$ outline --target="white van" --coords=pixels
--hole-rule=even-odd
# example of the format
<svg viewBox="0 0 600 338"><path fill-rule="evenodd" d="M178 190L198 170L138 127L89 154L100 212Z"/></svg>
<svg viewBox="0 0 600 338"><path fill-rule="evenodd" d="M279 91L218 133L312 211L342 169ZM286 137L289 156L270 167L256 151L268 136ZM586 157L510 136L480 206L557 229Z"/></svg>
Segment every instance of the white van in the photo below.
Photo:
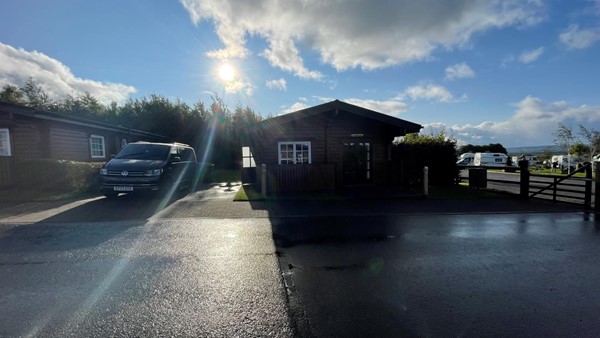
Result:
<svg viewBox="0 0 600 338"><path fill-rule="evenodd" d="M474 162L473 162L475 166L497 166L502 167L507 165L508 155L501 153L481 153L479 152L474 154Z"/></svg>
<svg viewBox="0 0 600 338"><path fill-rule="evenodd" d="M460 155L456 164L460 166L465 166L472 165L473 163L474 157L474 153L464 153Z"/></svg>

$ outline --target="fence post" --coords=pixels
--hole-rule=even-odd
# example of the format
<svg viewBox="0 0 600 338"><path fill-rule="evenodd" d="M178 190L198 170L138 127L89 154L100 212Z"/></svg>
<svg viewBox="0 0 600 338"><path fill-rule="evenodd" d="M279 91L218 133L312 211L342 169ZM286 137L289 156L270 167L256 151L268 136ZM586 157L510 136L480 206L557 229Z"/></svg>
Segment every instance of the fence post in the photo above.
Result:
<svg viewBox="0 0 600 338"><path fill-rule="evenodd" d="M553 180L554 181L553 190L553 202L556 203L557 199L557 179L555 176Z"/></svg>
<svg viewBox="0 0 600 338"><path fill-rule="evenodd" d="M528 160L521 160L517 163L519 164L520 172L520 197L524 199L528 199L529 195L529 181L530 181L529 177Z"/></svg>
<svg viewBox="0 0 600 338"><path fill-rule="evenodd" d="M261 193L263 197L266 197L267 191L267 181L266 183L267 177L267 166L266 164L262 164L261 167Z"/></svg>
<svg viewBox="0 0 600 338"><path fill-rule="evenodd" d="M600 212L600 162L596 162L594 163L595 167L595 171L596 175L595 180L595 200L594 204L595 206L594 208L596 212Z"/></svg>
<svg viewBox="0 0 600 338"><path fill-rule="evenodd" d="M428 196L428 168L426 165L423 169L423 178L424 192L424 196Z"/></svg>
<svg viewBox="0 0 600 338"><path fill-rule="evenodd" d="M586 211L587 210L591 209L592 187L592 168L591 164L586 166L585 171L586 176L585 187L584 207Z"/></svg>

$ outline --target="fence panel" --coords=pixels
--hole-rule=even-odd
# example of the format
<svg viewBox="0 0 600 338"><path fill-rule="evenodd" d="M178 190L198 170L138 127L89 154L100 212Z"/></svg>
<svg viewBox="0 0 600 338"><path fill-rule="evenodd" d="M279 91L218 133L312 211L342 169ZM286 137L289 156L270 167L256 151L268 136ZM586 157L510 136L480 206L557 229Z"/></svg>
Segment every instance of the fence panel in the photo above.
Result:
<svg viewBox="0 0 600 338"><path fill-rule="evenodd" d="M0 187L5 186L9 186L13 184L13 178L12 174L13 170L12 171L13 165L13 161L12 157L6 157L2 156L4 157L0 157Z"/></svg>
<svg viewBox="0 0 600 338"><path fill-rule="evenodd" d="M269 192L276 193L299 192L331 191L335 190L335 164L297 164L295 165L274 165L267 168Z"/></svg>

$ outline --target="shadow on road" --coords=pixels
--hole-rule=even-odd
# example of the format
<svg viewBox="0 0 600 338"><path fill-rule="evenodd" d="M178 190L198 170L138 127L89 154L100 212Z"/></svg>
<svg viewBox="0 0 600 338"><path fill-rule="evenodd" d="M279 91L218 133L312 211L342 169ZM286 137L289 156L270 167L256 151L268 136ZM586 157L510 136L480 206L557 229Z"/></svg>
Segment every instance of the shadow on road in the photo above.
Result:
<svg viewBox="0 0 600 338"><path fill-rule="evenodd" d="M6 226L7 230L3 231L0 237L0 253L17 254L23 250L38 252L55 251L68 251L82 248L93 247L117 237L122 233L131 228L142 226L147 223L148 219L183 196L176 196L166 199L132 195L121 195L112 199L104 198L105 197L73 202L73 208L68 204L64 204L57 207L55 204L48 205L46 209L37 206L35 211L43 217L47 213L49 216L30 224L21 224L17 226L11 226L9 220ZM66 210L56 212L52 207Z"/></svg>

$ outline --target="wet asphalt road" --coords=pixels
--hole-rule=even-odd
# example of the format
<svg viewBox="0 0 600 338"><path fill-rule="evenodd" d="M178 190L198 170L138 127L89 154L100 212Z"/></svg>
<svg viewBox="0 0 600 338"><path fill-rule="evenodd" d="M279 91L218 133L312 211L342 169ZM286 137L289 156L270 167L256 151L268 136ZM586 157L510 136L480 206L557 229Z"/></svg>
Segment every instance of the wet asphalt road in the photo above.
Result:
<svg viewBox="0 0 600 338"><path fill-rule="evenodd" d="M171 219L145 221L85 222L53 222L26 224L0 224L0 337L105 337L109 336L256 337L291 337L287 308L268 219Z"/></svg>
<svg viewBox="0 0 600 338"><path fill-rule="evenodd" d="M248 203L231 203L232 194L216 190L157 205L156 201L122 198L112 202L97 197L43 210L37 205L4 209L5 219L0 221L0 337L199 336L281 337L298 336L370 337L411 336L600 336L600 226L595 216L577 212L444 214L427 213L427 206L440 209L435 201L363 201L361 211L346 207L349 216L303 216L297 201L291 217L278 209L254 210ZM343 215L345 208L326 208ZM239 215L229 217L201 216L206 215ZM383 216L393 210L393 216Z"/></svg>
<svg viewBox="0 0 600 338"><path fill-rule="evenodd" d="M600 336L600 223L594 216L581 213L527 214L432 215L386 217L335 217L303 219L273 219L275 236L285 280L290 292L290 307L303 336L327 337L476 336L520 337L525 336L539 337L560 336L585 337Z"/></svg>

